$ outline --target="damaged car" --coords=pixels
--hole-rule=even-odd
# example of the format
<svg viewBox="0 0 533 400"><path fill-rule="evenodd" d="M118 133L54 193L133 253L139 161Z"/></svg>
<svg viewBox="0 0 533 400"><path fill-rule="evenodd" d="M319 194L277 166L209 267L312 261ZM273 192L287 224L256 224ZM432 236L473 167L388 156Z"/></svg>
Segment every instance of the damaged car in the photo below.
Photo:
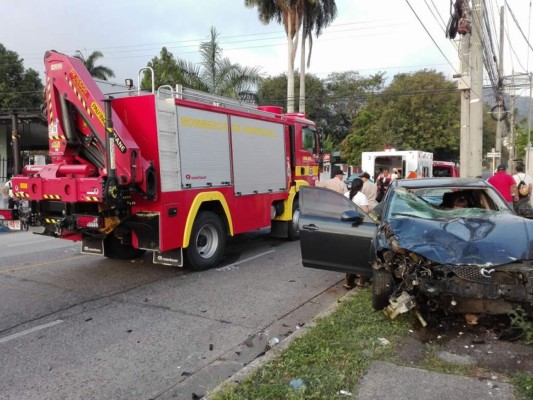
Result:
<svg viewBox="0 0 533 400"><path fill-rule="evenodd" d="M380 205L367 214L344 196L324 188L304 187L300 193L300 210L299 225L302 260L303 266L357 274L372 279L372 301L375 309L384 311L391 318L412 309L423 325L427 324L425 318L435 312L474 314L508 314L519 306L532 317L533 313L533 221L516 215L496 189L483 179L449 178L420 178L394 181Z"/></svg>

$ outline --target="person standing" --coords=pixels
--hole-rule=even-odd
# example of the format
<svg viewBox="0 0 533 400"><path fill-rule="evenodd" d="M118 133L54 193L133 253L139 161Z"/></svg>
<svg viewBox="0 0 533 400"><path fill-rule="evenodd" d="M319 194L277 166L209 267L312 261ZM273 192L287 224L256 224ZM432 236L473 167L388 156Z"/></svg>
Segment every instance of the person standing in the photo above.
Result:
<svg viewBox="0 0 533 400"><path fill-rule="evenodd" d="M389 168L388 167L384 167L381 172L376 181L377 187L377 195L376 199L379 203L382 200L390 185L392 181L392 177L391 177Z"/></svg>
<svg viewBox="0 0 533 400"><path fill-rule="evenodd" d="M376 199L377 193L377 186L370 180L370 176L367 172L363 172L359 176L363 182L363 185L361 191L364 195L365 194L368 200L369 209L372 210L378 203Z"/></svg>
<svg viewBox="0 0 533 400"><path fill-rule="evenodd" d="M511 208L513 208L513 200L518 200L518 193L517 186L513 177L506 172L506 168L507 168L505 164L500 164L497 168L496 173L490 177L487 181L498 190L503 197L507 201Z"/></svg>
<svg viewBox="0 0 533 400"><path fill-rule="evenodd" d="M518 197L517 201L515 198L514 207L515 211L519 214L523 214L525 209L531 209L531 195L533 187L533 179L528 175L524 171L525 168L523 163L518 163L515 168L516 173L513 177L517 186Z"/></svg>
<svg viewBox="0 0 533 400"><path fill-rule="evenodd" d="M348 190L347 186L343 180L344 174L340 167L334 165L332 172L333 177L325 181L326 182L315 181L315 185L319 187L323 187L337 192L344 195Z"/></svg>
<svg viewBox="0 0 533 400"><path fill-rule="evenodd" d="M363 180L360 178L355 178L352 182L351 186L350 191L344 194L347 197L366 213L370 212L368 200L366 196L362 191L363 185ZM345 277L345 282L343 287L348 290L352 289L356 286L364 286L366 279L360 275L351 273L347 273Z"/></svg>
<svg viewBox="0 0 533 400"><path fill-rule="evenodd" d="M361 191L363 186L363 181L359 178L355 178L352 182L350 190L344 194L347 197L366 213L370 211L369 207L369 203L367 198L365 194Z"/></svg>

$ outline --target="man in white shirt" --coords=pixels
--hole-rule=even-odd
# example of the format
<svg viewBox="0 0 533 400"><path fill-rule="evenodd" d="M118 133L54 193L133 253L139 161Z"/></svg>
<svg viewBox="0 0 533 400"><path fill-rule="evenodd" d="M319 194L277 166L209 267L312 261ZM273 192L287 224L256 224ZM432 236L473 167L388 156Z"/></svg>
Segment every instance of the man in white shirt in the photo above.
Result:
<svg viewBox="0 0 533 400"><path fill-rule="evenodd" d="M346 185L343 180L344 174L340 167L334 165L332 172L333 177L325 181L326 182L315 181L315 186L327 188L339 192L341 195L349 191Z"/></svg>
<svg viewBox="0 0 533 400"><path fill-rule="evenodd" d="M377 188L376 184L371 181L369 173L363 171L359 176L363 182L363 186L361 192L366 195L368 200L369 208L371 211L378 203L376 199L377 193Z"/></svg>

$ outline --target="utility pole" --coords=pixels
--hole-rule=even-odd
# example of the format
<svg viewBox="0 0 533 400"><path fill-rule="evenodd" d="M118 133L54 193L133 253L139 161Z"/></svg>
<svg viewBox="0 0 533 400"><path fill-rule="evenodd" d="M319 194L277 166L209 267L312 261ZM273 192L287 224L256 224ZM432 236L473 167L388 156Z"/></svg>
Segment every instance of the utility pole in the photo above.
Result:
<svg viewBox="0 0 533 400"><path fill-rule="evenodd" d="M483 0L473 0L472 19L472 29L470 62L471 70L470 112L470 135L468 155L470 161L467 172L469 177L482 177L482 146L483 112L483 57L482 38L483 4Z"/></svg>
<svg viewBox="0 0 533 400"><path fill-rule="evenodd" d="M468 151L470 147L470 101L471 89L470 66L470 33L466 33L462 38L460 48L460 57L461 75L458 83L458 87L461 92L461 118L460 141L460 177L468 177L469 166L470 162Z"/></svg>
<svg viewBox="0 0 533 400"><path fill-rule="evenodd" d="M500 10L500 44L498 66L498 76L497 99L497 121L495 147L496 153L499 153L500 155L496 160L499 165L501 163L502 145L502 135L504 114L505 112L503 108L503 58L504 36L504 7L502 6ZM511 164L513 161L511 156L509 162L510 171L513 171L513 167Z"/></svg>
<svg viewBox="0 0 533 400"><path fill-rule="evenodd" d="M460 177L482 177L482 139L483 105L482 91L483 83L482 30L482 0L472 0L472 6L471 15L472 19L471 32L464 33L461 43L460 53L461 65L461 77L457 87L462 91L461 102L461 126L460 149Z"/></svg>

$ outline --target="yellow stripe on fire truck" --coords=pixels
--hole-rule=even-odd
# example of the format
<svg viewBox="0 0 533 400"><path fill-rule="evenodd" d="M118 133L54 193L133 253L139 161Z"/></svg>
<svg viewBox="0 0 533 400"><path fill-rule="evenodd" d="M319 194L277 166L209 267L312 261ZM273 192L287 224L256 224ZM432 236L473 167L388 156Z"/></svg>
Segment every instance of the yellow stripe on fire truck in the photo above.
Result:
<svg viewBox="0 0 533 400"><path fill-rule="evenodd" d="M85 196L85 200L88 201L99 201L99 198L95 196Z"/></svg>
<svg viewBox="0 0 533 400"><path fill-rule="evenodd" d="M67 74L65 77L69 85L74 92L78 99L81 103L83 107L88 114L88 116L92 118L93 114L91 110L87 105L86 101L85 100L79 92L78 90L71 80Z"/></svg>
<svg viewBox="0 0 533 400"><path fill-rule="evenodd" d="M48 194L44 194L43 197L44 199L55 200L60 200L61 198L61 196L60 195Z"/></svg>
<svg viewBox="0 0 533 400"><path fill-rule="evenodd" d="M53 111L51 97L51 91L52 93L51 86L51 81L50 77L48 77L47 82L47 101L48 105L49 121L50 125L53 121Z"/></svg>
<svg viewBox="0 0 533 400"><path fill-rule="evenodd" d="M29 198L29 193L19 192L17 192L13 194L15 197L28 198Z"/></svg>
<svg viewBox="0 0 533 400"><path fill-rule="evenodd" d="M50 218L44 218L45 222L48 223L58 223L62 220Z"/></svg>

